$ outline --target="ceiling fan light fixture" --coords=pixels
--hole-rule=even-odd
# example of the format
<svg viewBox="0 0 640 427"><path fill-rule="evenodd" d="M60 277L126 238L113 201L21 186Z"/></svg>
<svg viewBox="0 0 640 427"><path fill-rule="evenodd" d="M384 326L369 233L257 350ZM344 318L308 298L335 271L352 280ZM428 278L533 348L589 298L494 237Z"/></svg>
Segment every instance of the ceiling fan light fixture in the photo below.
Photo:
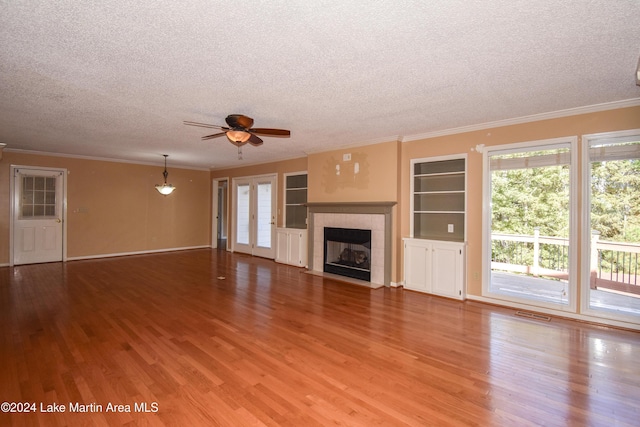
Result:
<svg viewBox="0 0 640 427"><path fill-rule="evenodd" d="M243 143L247 141L248 141L251 136L252 135L248 132L241 130L230 130L226 132L226 134L227 138L233 143L237 144L238 143Z"/></svg>
<svg viewBox="0 0 640 427"><path fill-rule="evenodd" d="M166 155L162 155L165 157L165 166L163 174L164 179L164 183L161 185L156 185L155 187L158 192L164 196L169 195L177 188L172 185L167 183L168 174L166 166L166 163L168 155L164 154Z"/></svg>
<svg viewBox="0 0 640 427"><path fill-rule="evenodd" d="M239 114L231 114L224 119L229 127L189 121L183 121L185 125L219 129L219 132L209 135L203 136L201 140L208 140L225 135L232 144L239 148L247 143L257 147L263 144L263 141L259 135L270 137L290 137L290 131L285 129L263 128L252 128L253 124L253 118ZM239 158L241 158L241 150L239 150Z"/></svg>

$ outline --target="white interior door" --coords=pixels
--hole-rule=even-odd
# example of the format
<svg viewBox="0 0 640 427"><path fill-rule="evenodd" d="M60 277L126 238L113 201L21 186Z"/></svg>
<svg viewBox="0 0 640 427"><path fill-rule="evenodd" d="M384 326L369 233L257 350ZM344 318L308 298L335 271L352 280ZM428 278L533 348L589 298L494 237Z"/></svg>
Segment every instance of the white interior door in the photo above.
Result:
<svg viewBox="0 0 640 427"><path fill-rule="evenodd" d="M271 175L260 177L234 179L234 199L235 203L234 228L234 250L271 259L275 259L276 187L276 175Z"/></svg>
<svg viewBox="0 0 640 427"><path fill-rule="evenodd" d="M61 261L63 260L63 213L65 192L64 191L64 171L13 167L13 210L12 214L13 224L13 265Z"/></svg>

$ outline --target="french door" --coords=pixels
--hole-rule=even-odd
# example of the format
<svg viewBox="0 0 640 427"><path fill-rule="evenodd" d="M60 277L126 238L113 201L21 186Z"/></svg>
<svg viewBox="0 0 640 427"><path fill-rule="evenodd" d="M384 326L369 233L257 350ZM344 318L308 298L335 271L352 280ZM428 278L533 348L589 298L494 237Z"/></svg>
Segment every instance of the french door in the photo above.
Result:
<svg viewBox="0 0 640 427"><path fill-rule="evenodd" d="M234 251L246 253L271 259L275 259L276 187L276 175L252 177L233 179L234 208Z"/></svg>
<svg viewBox="0 0 640 427"><path fill-rule="evenodd" d="M63 231L65 187L65 171L58 169L43 169L20 167L12 167L13 192L12 207L12 227L13 235L12 244L13 248L12 261L13 265L61 261L63 260Z"/></svg>

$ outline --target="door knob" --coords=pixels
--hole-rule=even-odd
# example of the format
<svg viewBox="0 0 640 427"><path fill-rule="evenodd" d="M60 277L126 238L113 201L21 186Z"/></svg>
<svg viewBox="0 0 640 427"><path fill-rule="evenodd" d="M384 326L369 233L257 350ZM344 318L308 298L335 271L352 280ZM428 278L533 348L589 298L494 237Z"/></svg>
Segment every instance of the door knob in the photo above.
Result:
<svg viewBox="0 0 640 427"><path fill-rule="evenodd" d="M62 222L60 218L57 218L56 221L57 223L61 223Z"/></svg>

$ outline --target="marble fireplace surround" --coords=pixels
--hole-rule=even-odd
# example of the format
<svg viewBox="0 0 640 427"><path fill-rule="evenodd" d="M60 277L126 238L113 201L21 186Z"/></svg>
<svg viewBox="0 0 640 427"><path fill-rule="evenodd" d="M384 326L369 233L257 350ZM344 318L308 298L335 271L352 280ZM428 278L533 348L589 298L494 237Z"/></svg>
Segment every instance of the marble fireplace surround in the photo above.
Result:
<svg viewBox="0 0 640 427"><path fill-rule="evenodd" d="M308 211L308 238L309 272L322 275L324 260L324 227L359 228L372 230L371 281L370 286L374 288L382 286L390 286L391 282L392 230L392 209L396 202L348 202L344 203L328 202L307 203Z"/></svg>

